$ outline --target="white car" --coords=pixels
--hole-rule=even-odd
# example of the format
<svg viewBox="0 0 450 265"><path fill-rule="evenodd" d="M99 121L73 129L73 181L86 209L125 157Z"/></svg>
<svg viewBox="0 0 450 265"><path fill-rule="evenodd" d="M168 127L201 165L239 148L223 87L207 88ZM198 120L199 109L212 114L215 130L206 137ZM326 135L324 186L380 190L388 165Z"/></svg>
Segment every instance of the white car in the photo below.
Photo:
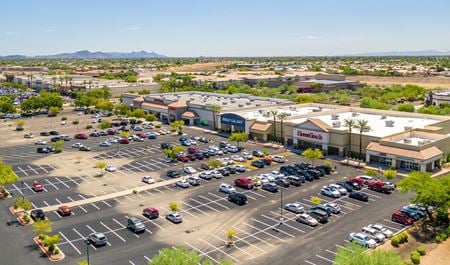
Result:
<svg viewBox="0 0 450 265"><path fill-rule="evenodd" d="M275 175L275 177L281 177L282 178L286 176L280 172L276 170L275 170L270 173L273 175Z"/></svg>
<svg viewBox="0 0 450 265"><path fill-rule="evenodd" d="M197 170L196 170L192 167L185 167L184 170L185 173L189 174L193 174L197 172Z"/></svg>
<svg viewBox="0 0 450 265"><path fill-rule="evenodd" d="M66 121L61 121L60 125L61 124L62 125L66 125Z"/></svg>
<svg viewBox="0 0 450 265"><path fill-rule="evenodd" d="M113 172L117 171L116 167L112 166L113 165L109 165L104 169L109 172Z"/></svg>
<svg viewBox="0 0 450 265"><path fill-rule="evenodd" d="M341 194L339 191L328 186L323 186L321 190L321 194L330 197L334 198L338 198L342 195Z"/></svg>
<svg viewBox="0 0 450 265"><path fill-rule="evenodd" d="M365 175L361 175L356 177L359 178L363 180L364 180L364 184L366 185L370 182L374 180L374 178L370 176Z"/></svg>
<svg viewBox="0 0 450 265"><path fill-rule="evenodd" d="M261 173L260 178L265 178L270 182L275 182L276 175L272 174L262 174Z"/></svg>
<svg viewBox="0 0 450 265"><path fill-rule="evenodd" d="M253 157L250 153L246 152L242 152L241 155L242 157L248 160L252 160L253 158Z"/></svg>
<svg viewBox="0 0 450 265"><path fill-rule="evenodd" d="M42 140L39 140L35 141L35 144L38 145L45 145L48 143L46 141Z"/></svg>
<svg viewBox="0 0 450 265"><path fill-rule="evenodd" d="M118 141L118 139L114 138L109 138L107 141L107 142L112 143L117 143Z"/></svg>
<svg viewBox="0 0 450 265"><path fill-rule="evenodd" d="M246 167L243 165L236 165L235 168L237 172L245 172L246 171Z"/></svg>
<svg viewBox="0 0 450 265"><path fill-rule="evenodd" d="M339 185L335 184L331 184L328 186L334 189L339 191L341 195L346 195L347 193L347 189L346 189L343 187Z"/></svg>
<svg viewBox="0 0 450 265"><path fill-rule="evenodd" d="M107 141L103 141L105 142L102 142L98 145L101 147L107 147L111 146L111 143Z"/></svg>
<svg viewBox="0 0 450 265"><path fill-rule="evenodd" d="M284 157L285 156L277 155L272 155L271 157L274 162L280 163L284 163L286 161Z"/></svg>
<svg viewBox="0 0 450 265"><path fill-rule="evenodd" d="M220 179L222 178L222 175L219 171L215 170L213 171L210 172L210 173L213 178Z"/></svg>
<svg viewBox="0 0 450 265"><path fill-rule="evenodd" d="M236 146L228 146L226 149L228 152L235 153L239 152L239 148Z"/></svg>
<svg viewBox="0 0 450 265"><path fill-rule="evenodd" d="M367 248L372 248L376 247L376 242L375 240L370 238L368 235L361 233L350 233L349 238L348 240L356 243Z"/></svg>
<svg viewBox="0 0 450 265"><path fill-rule="evenodd" d="M226 157L226 158L221 159L228 164L226 165L233 165L234 163L235 162L231 159Z"/></svg>
<svg viewBox="0 0 450 265"><path fill-rule="evenodd" d="M244 158L242 156L236 155L232 155L231 158L233 161L242 162L244 161Z"/></svg>
<svg viewBox="0 0 450 265"><path fill-rule="evenodd" d="M177 212L171 212L173 213L169 213L166 215L166 219L167 219L172 222L175 223L181 223L182 221L182 216Z"/></svg>
<svg viewBox="0 0 450 265"><path fill-rule="evenodd" d="M155 180L150 176L146 176L142 177L142 182L149 184L151 184L155 183Z"/></svg>
<svg viewBox="0 0 450 265"><path fill-rule="evenodd" d="M179 180L176 182L176 186L183 188L189 188L190 186L189 182L186 180Z"/></svg>
<svg viewBox="0 0 450 265"><path fill-rule="evenodd" d="M393 236L393 232L382 225L377 223L378 224L372 224L368 225L368 227L374 229L380 233L381 233L387 238L391 238Z"/></svg>
<svg viewBox="0 0 450 265"><path fill-rule="evenodd" d="M187 178L187 180L191 186L196 186L200 185L200 181L201 182L199 178L196 176L191 176Z"/></svg>
<svg viewBox="0 0 450 265"><path fill-rule="evenodd" d="M314 218L311 216L305 213L304 213L296 216L296 221L303 223L310 226L316 226L318 225L318 221Z"/></svg>
<svg viewBox="0 0 450 265"><path fill-rule="evenodd" d="M221 183L219 187L219 191L222 192L229 194L230 193L236 192L236 190L232 185L224 183Z"/></svg>
<svg viewBox="0 0 450 265"><path fill-rule="evenodd" d="M82 144L78 142L79 143L76 143L72 144L72 148L79 148L84 145L82 145Z"/></svg>
<svg viewBox="0 0 450 265"><path fill-rule="evenodd" d="M285 210L292 212L296 214L304 213L304 207L302 206L298 203L290 203L285 205Z"/></svg>
<svg viewBox="0 0 450 265"><path fill-rule="evenodd" d="M386 239L387 238L383 234L372 228L368 227L363 227L361 231L365 234L369 236L370 238L374 239L377 243L381 243L385 241Z"/></svg>

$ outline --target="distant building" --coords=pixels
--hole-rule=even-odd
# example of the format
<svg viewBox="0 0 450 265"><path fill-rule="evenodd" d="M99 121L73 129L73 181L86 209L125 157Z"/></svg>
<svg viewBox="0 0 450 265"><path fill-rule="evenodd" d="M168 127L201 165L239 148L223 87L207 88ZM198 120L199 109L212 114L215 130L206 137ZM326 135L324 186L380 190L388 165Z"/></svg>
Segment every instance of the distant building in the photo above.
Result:
<svg viewBox="0 0 450 265"><path fill-rule="evenodd" d="M446 90L448 91L431 91L426 94L425 103L426 106L438 106L442 104L450 104L450 90Z"/></svg>

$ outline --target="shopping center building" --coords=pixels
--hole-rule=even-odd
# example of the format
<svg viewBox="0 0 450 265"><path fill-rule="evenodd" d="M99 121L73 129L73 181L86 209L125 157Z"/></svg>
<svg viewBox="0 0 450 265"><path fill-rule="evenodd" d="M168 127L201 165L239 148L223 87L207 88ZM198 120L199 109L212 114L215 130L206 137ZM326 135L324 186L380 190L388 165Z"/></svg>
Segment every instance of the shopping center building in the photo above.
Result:
<svg viewBox="0 0 450 265"><path fill-rule="evenodd" d="M141 108L148 112L158 114L162 121L185 120L186 125L195 125L216 129L224 133L238 131L247 133L250 139L262 141L276 140L296 149L319 148L326 154L344 157L348 156L364 158L367 164L375 166L390 167L406 170L432 171L439 168L450 152L450 117L423 114L370 109L365 108L319 104L296 104L290 101L239 94L232 95L198 92L182 92L178 93L156 94L141 96L126 93L123 97L123 103L135 108ZM366 120L368 127L361 132L356 128L348 129L347 120ZM220 106L220 111L210 110L213 105Z"/></svg>

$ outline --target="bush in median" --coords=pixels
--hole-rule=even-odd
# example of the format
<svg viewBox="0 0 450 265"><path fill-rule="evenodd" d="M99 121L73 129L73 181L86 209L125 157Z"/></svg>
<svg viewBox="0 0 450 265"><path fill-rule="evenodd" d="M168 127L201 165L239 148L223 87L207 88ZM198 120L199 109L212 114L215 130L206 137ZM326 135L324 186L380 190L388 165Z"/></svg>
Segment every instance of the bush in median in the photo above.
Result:
<svg viewBox="0 0 450 265"><path fill-rule="evenodd" d="M420 264L420 254L416 251L412 252L411 251L410 257L413 264Z"/></svg>
<svg viewBox="0 0 450 265"><path fill-rule="evenodd" d="M422 246L424 245L420 245L417 249L416 251L421 255L419 256L423 256L426 255L426 251L424 247Z"/></svg>
<svg viewBox="0 0 450 265"><path fill-rule="evenodd" d="M391 244L395 247L399 247L400 243L399 237L397 236L395 236L391 238Z"/></svg>

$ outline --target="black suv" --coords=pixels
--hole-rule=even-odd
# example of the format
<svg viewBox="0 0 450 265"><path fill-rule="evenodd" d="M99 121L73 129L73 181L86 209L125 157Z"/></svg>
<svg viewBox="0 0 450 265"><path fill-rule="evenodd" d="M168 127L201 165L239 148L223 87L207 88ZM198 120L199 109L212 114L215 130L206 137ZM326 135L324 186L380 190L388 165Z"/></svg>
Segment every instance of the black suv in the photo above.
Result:
<svg viewBox="0 0 450 265"><path fill-rule="evenodd" d="M31 218L36 221L39 220L45 220L45 214L43 210L41 209L34 209L36 210L32 210L30 214Z"/></svg>
<svg viewBox="0 0 450 265"><path fill-rule="evenodd" d="M370 201L369 200L368 195L364 193L360 192L354 192L356 191L349 193L349 197L354 199L366 202Z"/></svg>
<svg viewBox="0 0 450 265"><path fill-rule="evenodd" d="M322 165L317 167L316 168L316 169L320 169L319 168L325 171L325 174L329 175L330 173L331 175L332 168L330 166Z"/></svg>
<svg viewBox="0 0 450 265"><path fill-rule="evenodd" d="M272 183L266 183L262 185L262 189L267 191L275 193L276 192L278 192L278 186L276 184Z"/></svg>
<svg viewBox="0 0 450 265"><path fill-rule="evenodd" d="M171 149L172 147L172 145L168 143L161 143L161 148L164 149Z"/></svg>
<svg viewBox="0 0 450 265"><path fill-rule="evenodd" d="M264 168L265 164L266 164L264 160L260 159L258 160L256 160L251 163L251 165L256 167L259 168Z"/></svg>
<svg viewBox="0 0 450 265"><path fill-rule="evenodd" d="M330 211L332 210L324 205L320 204L315 206L314 206L310 208L311 211L316 210L321 210L327 213L329 218L330 215L331 216L332 211Z"/></svg>
<svg viewBox="0 0 450 265"><path fill-rule="evenodd" d="M328 213L325 211L317 209L313 210L310 210L307 212L319 222L321 223L325 223L328 222Z"/></svg>
<svg viewBox="0 0 450 265"><path fill-rule="evenodd" d="M319 179L322 176L324 175L319 171L315 170L308 170L304 172L311 174L309 175L312 175L315 179Z"/></svg>
<svg viewBox="0 0 450 265"><path fill-rule="evenodd" d="M59 132L55 131L50 131L49 134L52 135L59 135Z"/></svg>
<svg viewBox="0 0 450 265"><path fill-rule="evenodd" d="M238 205L243 205L247 203L247 198L245 194L235 192L228 195L228 200L237 204Z"/></svg>
<svg viewBox="0 0 450 265"><path fill-rule="evenodd" d="M177 171L173 170L169 170L168 172L167 170L166 176L172 178L176 178L180 177L180 175Z"/></svg>
<svg viewBox="0 0 450 265"><path fill-rule="evenodd" d="M49 153L50 152L47 148L43 147L39 147L38 149L37 147L37 153Z"/></svg>
<svg viewBox="0 0 450 265"><path fill-rule="evenodd" d="M289 181L283 178L276 178L275 180L275 184L276 184L282 187L287 188L290 186Z"/></svg>

